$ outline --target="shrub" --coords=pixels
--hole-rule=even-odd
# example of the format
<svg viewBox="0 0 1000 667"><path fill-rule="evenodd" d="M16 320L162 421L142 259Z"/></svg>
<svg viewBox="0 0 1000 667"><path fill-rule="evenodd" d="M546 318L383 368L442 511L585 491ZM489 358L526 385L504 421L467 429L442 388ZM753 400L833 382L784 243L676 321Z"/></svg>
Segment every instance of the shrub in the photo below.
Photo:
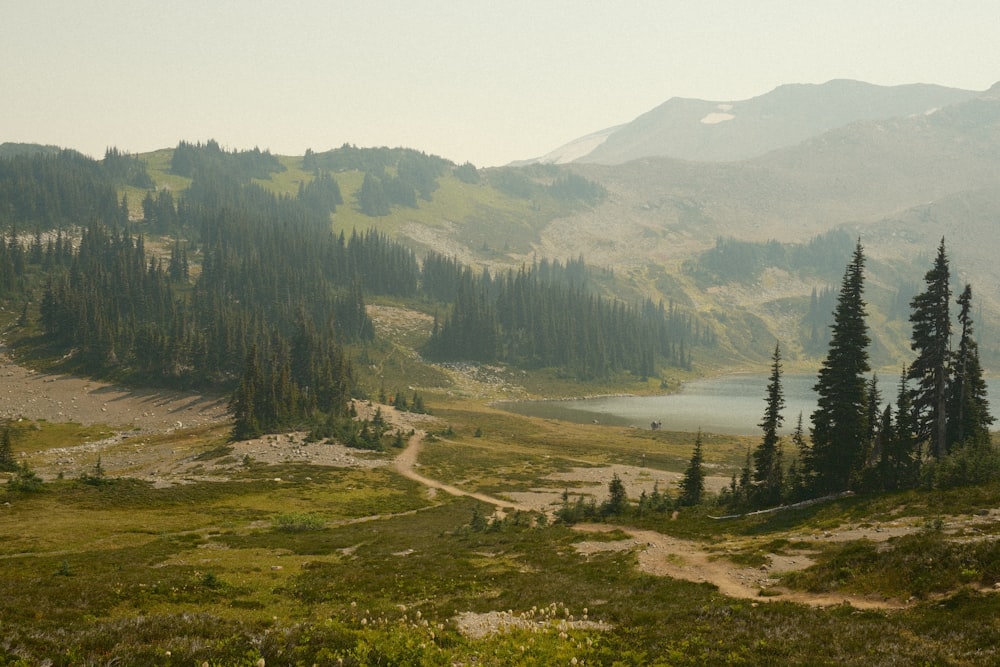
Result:
<svg viewBox="0 0 1000 667"><path fill-rule="evenodd" d="M19 466L14 476L8 482L8 488L13 491L28 492L34 492L41 491L43 487L43 480L30 468L26 462L22 462Z"/></svg>
<svg viewBox="0 0 1000 667"><path fill-rule="evenodd" d="M1000 453L990 445L968 445L939 460L926 464L922 471L922 481L928 489L942 489L988 483L1000 479Z"/></svg>
<svg viewBox="0 0 1000 667"><path fill-rule="evenodd" d="M102 464L100 455L99 455L91 473L85 473L81 475L80 480L82 483L94 486L99 486L103 485L109 481L106 477L106 474Z"/></svg>
<svg viewBox="0 0 1000 667"><path fill-rule="evenodd" d="M275 530L286 532L300 532L317 531L322 530L325 526L325 521L322 516L313 514L293 513L287 513L276 516L273 522Z"/></svg>

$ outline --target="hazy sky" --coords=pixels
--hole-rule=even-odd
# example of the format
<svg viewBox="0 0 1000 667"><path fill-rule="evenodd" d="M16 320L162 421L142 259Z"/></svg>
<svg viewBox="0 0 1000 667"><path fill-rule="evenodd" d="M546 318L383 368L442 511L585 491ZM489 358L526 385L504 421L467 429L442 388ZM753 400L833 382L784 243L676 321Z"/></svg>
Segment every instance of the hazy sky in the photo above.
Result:
<svg viewBox="0 0 1000 667"><path fill-rule="evenodd" d="M411 147L461 162L490 166L541 155L578 136L626 122L675 96L727 101L756 97L783 83L820 83L839 77L886 85L923 82L982 91L1000 79L1000 4L993 0L670 0L599 2L572 0L435 1L431 0L225 0L0 0L0 141L36 142L72 147L99 158L110 144L135 153L213 137L228 148L267 148L276 153L301 155L307 147L320 152L346 143Z"/></svg>

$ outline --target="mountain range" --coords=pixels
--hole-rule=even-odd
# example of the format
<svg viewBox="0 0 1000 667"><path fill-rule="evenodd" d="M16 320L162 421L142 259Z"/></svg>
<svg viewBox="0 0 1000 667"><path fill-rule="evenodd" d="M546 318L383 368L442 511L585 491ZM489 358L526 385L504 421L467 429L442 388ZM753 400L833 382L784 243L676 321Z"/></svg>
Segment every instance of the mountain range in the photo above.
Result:
<svg viewBox="0 0 1000 667"><path fill-rule="evenodd" d="M996 242L1000 215L1000 83L981 93L922 84L884 87L853 81L833 81L820 85L787 85L750 100L731 102L672 99L625 125L590 134L540 159L504 167L460 173L455 165L407 205L393 205L377 217L368 217L356 203L369 170L336 161L366 155L350 145L331 152L281 157L281 170L257 180L278 193L293 195L314 177L313 164L332 170L346 203L331 216L336 231L374 227L422 252L433 250L477 267L510 268L540 259L583 259L615 276L601 288L624 299L663 299L684 306L715 327L737 358L766 363L776 338L783 341L788 361L816 359L805 322L812 294L836 288L855 238L862 242L867 256L872 323L879 364L891 365L909 357L906 305L919 288L940 240L945 237L957 289L971 281L977 306L976 326L987 367L1000 367L1000 243ZM183 191L190 181L169 170L173 148L142 155L158 187ZM584 184L585 197L571 202L553 195L559 187ZM57 148L5 144L0 155ZM377 172L388 186L399 172L395 163ZM373 155L395 159L390 149L374 149ZM723 255L739 251L750 266ZM799 264L774 260L798 253ZM145 192L129 192L129 201L141 202ZM452 164L433 156L423 156L429 164ZM817 260L816 247L827 253Z"/></svg>
<svg viewBox="0 0 1000 667"><path fill-rule="evenodd" d="M753 158L773 150L792 146L820 134L860 121L875 121L895 117L931 114L937 110L976 97L977 92L925 84L916 84L888 87L850 80L835 80L822 84L787 84L752 99L736 101L711 101L682 98L673 98L628 123L594 132L566 144L537 159L523 162L620 164L644 157L667 157L695 161L726 162Z"/></svg>
<svg viewBox="0 0 1000 667"><path fill-rule="evenodd" d="M654 264L679 278L686 296L704 310L744 308L761 318L777 337L791 336L787 303L805 298L824 281L767 269L751 284L717 284L705 289L687 283L685 267L724 238L750 242L804 243L831 230L841 230L862 241L869 258L873 292L917 289L939 240L945 238L957 282L971 281L982 308L980 334L1000 333L1000 267L996 261L1000 215L1000 83L981 93L924 85L880 87L854 81L834 81L820 86L788 85L752 100L726 104L695 100L671 100L626 125L591 134L546 156L542 162L557 163L603 185L610 195L598 206L555 221L541 232L540 254L571 256L582 254L600 265L615 266L619 272L648 276ZM884 346L906 356L908 327L900 326L893 332L882 330ZM590 147L587 153L573 155L572 146Z"/></svg>

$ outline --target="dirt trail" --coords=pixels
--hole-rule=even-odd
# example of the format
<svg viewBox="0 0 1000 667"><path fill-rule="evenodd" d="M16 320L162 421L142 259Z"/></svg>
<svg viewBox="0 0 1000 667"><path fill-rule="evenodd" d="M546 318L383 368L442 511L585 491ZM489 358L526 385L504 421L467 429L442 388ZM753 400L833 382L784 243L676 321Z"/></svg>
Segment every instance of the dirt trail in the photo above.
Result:
<svg viewBox="0 0 1000 667"><path fill-rule="evenodd" d="M810 563L808 557L788 558L772 557L770 565L763 569L739 566L709 551L700 543L668 536L654 531L604 524L578 524L574 529L585 532L609 532L619 530L630 535L629 539L609 542L594 541L577 544L577 549L582 553L637 550L639 568L644 572L658 576L665 576L700 583L704 582L715 585L721 593L730 597L760 601L789 601L819 607L847 604L860 609L897 609L906 605L893 600L838 594L814 594L783 589L774 585L778 582L771 575L807 567Z"/></svg>
<svg viewBox="0 0 1000 667"><path fill-rule="evenodd" d="M605 524L580 524L573 528L585 532L608 532L619 530L631 535L629 539L609 542L605 541L582 542L576 546L581 553L637 550L639 568L646 573L697 582L705 582L715 585L721 593L730 597L760 601L784 600L819 607L847 604L860 609L884 609L903 608L903 604L896 601L848 595L813 594L778 588L772 575L806 567L812 562L805 556L794 558L772 556L768 568L741 567L710 552L701 544L652 531ZM398 473L431 489L443 491L452 495L470 497L493 505L502 510L536 511L537 508L475 492L466 491L419 474L415 469L419 466L418 459L426 432L414 431L403 451L393 460L392 467Z"/></svg>
<svg viewBox="0 0 1000 667"><path fill-rule="evenodd" d="M493 497L485 494L463 490L417 473L414 469L420 465L417 461L426 433L422 431L415 431L404 449L393 461L393 469L405 477L422 484L431 489L442 491L451 495L469 497L495 506L499 509L505 511L509 510L530 512L534 509L523 504Z"/></svg>

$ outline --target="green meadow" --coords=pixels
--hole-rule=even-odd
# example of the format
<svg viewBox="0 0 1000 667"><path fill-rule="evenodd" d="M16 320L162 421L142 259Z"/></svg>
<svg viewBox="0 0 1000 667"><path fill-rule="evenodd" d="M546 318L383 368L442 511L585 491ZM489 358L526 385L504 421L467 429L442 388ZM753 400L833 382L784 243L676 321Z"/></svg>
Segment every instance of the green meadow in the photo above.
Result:
<svg viewBox="0 0 1000 667"><path fill-rule="evenodd" d="M1000 658L1000 596L991 590L1000 578L999 516L1000 490L996 485L871 497L848 497L800 509L719 521L711 503L672 514L631 510L604 520L619 528L605 535L579 531L545 511L496 513L493 504L429 489L383 466L365 469L249 462L225 480L158 487L131 478L50 479L34 492L5 489L0 506L0 661L12 665L300 665L605 664L609 665L828 664L995 664ZM416 468L425 477L507 501L505 494L532 489L589 493L601 504L605 491L550 478L578 467L601 473L607 465L642 465L654 474L681 471L694 436L552 422L512 415L470 402L439 402ZM639 528L682 539L733 565L758 567L783 554L809 553L810 567L783 575L753 598L726 597L715 584L649 574L640 567L641 547L580 551L582 542L621 540ZM746 440L706 435L707 461L721 473L737 466ZM850 528L874 527L905 518L913 531L878 542L863 537L826 542L816 537ZM842 603L811 604L808 596L857 596L886 603L864 608ZM25 451L43 452L54 425L26 430ZM198 446L206 463L228 454L208 433ZM61 426L61 439L101 436L103 429ZM803 602L783 600L777 590L795 592ZM168 451L173 443L166 434L153 443ZM397 451L377 455L388 463ZM684 552L668 558L683 564Z"/></svg>

